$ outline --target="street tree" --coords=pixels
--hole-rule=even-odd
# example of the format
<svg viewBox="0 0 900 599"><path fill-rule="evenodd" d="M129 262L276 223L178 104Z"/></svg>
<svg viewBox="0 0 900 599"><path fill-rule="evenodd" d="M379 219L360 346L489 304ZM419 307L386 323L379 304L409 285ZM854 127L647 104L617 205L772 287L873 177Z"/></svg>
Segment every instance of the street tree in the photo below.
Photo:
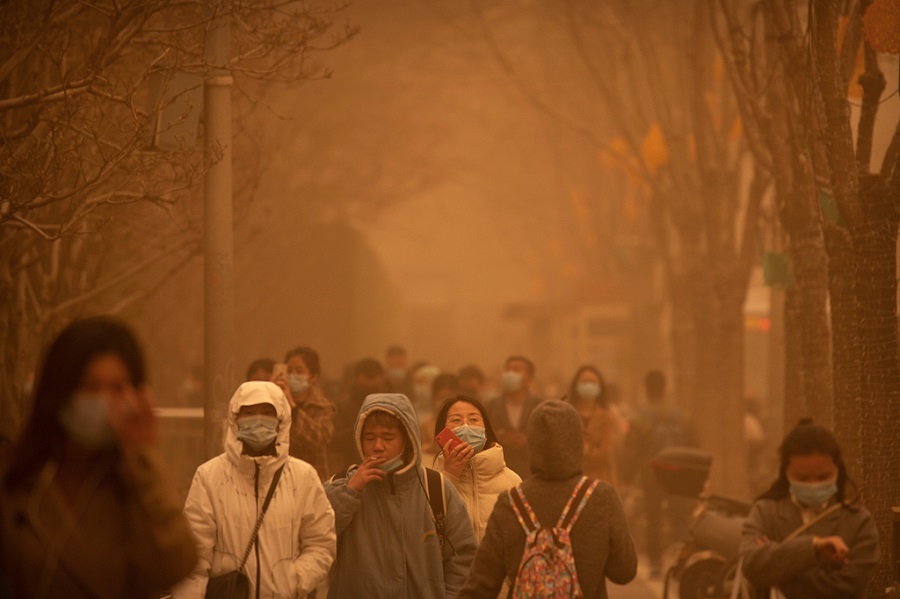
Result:
<svg viewBox="0 0 900 599"><path fill-rule="evenodd" d="M863 497L874 513L882 540L891 538L892 506L898 495L900 465L890 424L897 421L900 404L900 360L897 331L896 254L900 176L900 124L892 123L893 135L878 170L874 170L873 143L875 124L887 88L877 55L900 53L897 23L900 5L890 0L840 2L828 0L804 5L784 0L768 0L758 5L748 2L738 10L733 2L716 1L725 25L721 39L730 59L730 72L750 130L755 130L760 140L757 158L770 161L782 207L782 223L795 247L790 256L803 307L811 312L800 330L814 324L815 336L805 329L795 346L802 353L800 402L787 394L787 416L808 415L833 425L844 446L850 470L860 478ZM821 351L830 344L821 330L821 306L826 290L830 308L830 340L834 393L821 389L828 379ZM892 580L890 543L882 542L883 558L870 589L873 597L882 596ZM858 121L851 122L850 99L853 94L861 99Z"/></svg>
<svg viewBox="0 0 900 599"><path fill-rule="evenodd" d="M501 4L482 10L481 20L487 24L488 38L503 68L517 79L526 96L539 109L593 141L604 166L625 177L641 190L643 209L664 271L673 326L672 348L678 402L695 416L702 445L717 456L714 483L734 493L742 493L747 486L745 451L734 439L742 437L741 412L743 403L744 307L751 272L758 259L757 231L761 204L769 187L769 174L753 165L731 87L725 79L722 60L709 27L707 2L652 3L634 2L592 3L538 3L528 4L541 21L541 36L552 26L564 31L592 89L593 118L567 114L560 97L540 93L539 86L524 76L511 51L498 41L504 23L514 23L521 17Z"/></svg>
<svg viewBox="0 0 900 599"><path fill-rule="evenodd" d="M24 410L27 380L38 348L64 321L88 312L118 312L151 294L198 253L201 238L197 189L204 172L217 157L205 158L199 144L202 79L213 68L204 57L205 31L219 18L231 22L231 57L227 65L235 76L237 119L247 115L266 84L299 82L329 75L315 57L352 37L356 29L337 23L344 3L273 0L221 0L216 2L160 0L44 0L3 4L0 61L0 240L0 334L4 341L0 373L0 420L6 433L11 433ZM238 168L236 189L252 189L259 171ZM218 140L219 148L236 140Z"/></svg>

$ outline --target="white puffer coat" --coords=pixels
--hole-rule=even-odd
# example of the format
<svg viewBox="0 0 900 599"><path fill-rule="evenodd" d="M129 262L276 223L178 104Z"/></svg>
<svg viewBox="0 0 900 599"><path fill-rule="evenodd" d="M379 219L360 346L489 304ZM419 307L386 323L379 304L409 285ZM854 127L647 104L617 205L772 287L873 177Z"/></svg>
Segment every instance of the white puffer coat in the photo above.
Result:
<svg viewBox="0 0 900 599"><path fill-rule="evenodd" d="M516 473L506 466L502 447L496 442L493 446L478 453L470 460L458 478L451 475L444 471L444 455L439 455L435 462L435 467L444 473L445 477L452 483L465 502L478 542L480 543L484 535L488 520L496 502L499 494L519 484L522 480Z"/></svg>
<svg viewBox="0 0 900 599"><path fill-rule="evenodd" d="M256 597L257 581L262 599L292 599L306 596L325 578L334 560L336 549L334 514L314 468L305 462L288 456L291 410L282 390L272 382L249 382L242 384L231 399L226 419L225 452L200 466L196 471L185 506L185 513L198 543L199 563L193 574L173 591L173 599L203 599L209 578L237 569L245 551L274 474L280 466L284 468L259 532L258 550L252 549L244 569L251 581L251 597ZM241 407L268 402L275 407L279 421L275 455L254 457L243 455L243 444L237 437L236 416Z"/></svg>

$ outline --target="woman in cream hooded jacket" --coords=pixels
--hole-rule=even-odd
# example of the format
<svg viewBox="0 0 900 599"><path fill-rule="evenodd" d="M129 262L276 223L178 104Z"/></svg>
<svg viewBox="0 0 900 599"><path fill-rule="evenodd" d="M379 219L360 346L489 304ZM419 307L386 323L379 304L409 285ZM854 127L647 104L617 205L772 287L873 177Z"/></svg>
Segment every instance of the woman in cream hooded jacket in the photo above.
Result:
<svg viewBox="0 0 900 599"><path fill-rule="evenodd" d="M257 597L256 586L260 587L259 597L263 599L305 597L324 579L333 562L336 549L334 513L321 485L316 470L307 463L288 455L291 410L282 390L271 382L246 382L241 385L231 399L226 419L225 452L200 466L193 479L184 510L198 543L200 561L193 574L173 592L174 599L203 599L209 578L235 570L243 556L275 472L283 465L283 471L259 531L258 548L251 551L244 569L251 582L251 597ZM237 415L241 407L265 403L274 405L279 420L274 455L249 456L244 453L244 445L237 437Z"/></svg>

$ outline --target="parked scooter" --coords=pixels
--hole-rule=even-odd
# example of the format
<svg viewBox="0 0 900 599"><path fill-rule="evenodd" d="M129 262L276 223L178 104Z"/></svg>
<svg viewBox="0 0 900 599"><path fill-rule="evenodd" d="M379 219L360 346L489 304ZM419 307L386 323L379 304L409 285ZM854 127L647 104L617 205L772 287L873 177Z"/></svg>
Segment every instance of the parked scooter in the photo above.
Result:
<svg viewBox="0 0 900 599"><path fill-rule="evenodd" d="M698 449L674 447L664 450L650 462L659 483L671 494L696 499L699 505L694 513L689 531L689 539L681 549L675 562L666 572L663 589L663 599L668 599L670 582L678 582L678 599L706 599L729 598L737 562L743 521L750 509L750 503L725 497L704 494L712 462L711 455Z"/></svg>

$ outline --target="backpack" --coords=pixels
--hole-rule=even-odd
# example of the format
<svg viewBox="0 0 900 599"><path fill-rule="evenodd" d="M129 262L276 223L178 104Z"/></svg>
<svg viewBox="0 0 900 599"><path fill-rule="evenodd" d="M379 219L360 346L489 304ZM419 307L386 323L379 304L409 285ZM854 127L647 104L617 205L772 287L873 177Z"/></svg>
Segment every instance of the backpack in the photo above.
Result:
<svg viewBox="0 0 900 599"><path fill-rule="evenodd" d="M510 596L516 599L535 597L550 598L582 598L583 594L578 580L570 537L570 533L580 514L599 482L582 476L573 491L554 528L541 527L519 484L508 492L511 505L526 535L525 546Z"/></svg>

